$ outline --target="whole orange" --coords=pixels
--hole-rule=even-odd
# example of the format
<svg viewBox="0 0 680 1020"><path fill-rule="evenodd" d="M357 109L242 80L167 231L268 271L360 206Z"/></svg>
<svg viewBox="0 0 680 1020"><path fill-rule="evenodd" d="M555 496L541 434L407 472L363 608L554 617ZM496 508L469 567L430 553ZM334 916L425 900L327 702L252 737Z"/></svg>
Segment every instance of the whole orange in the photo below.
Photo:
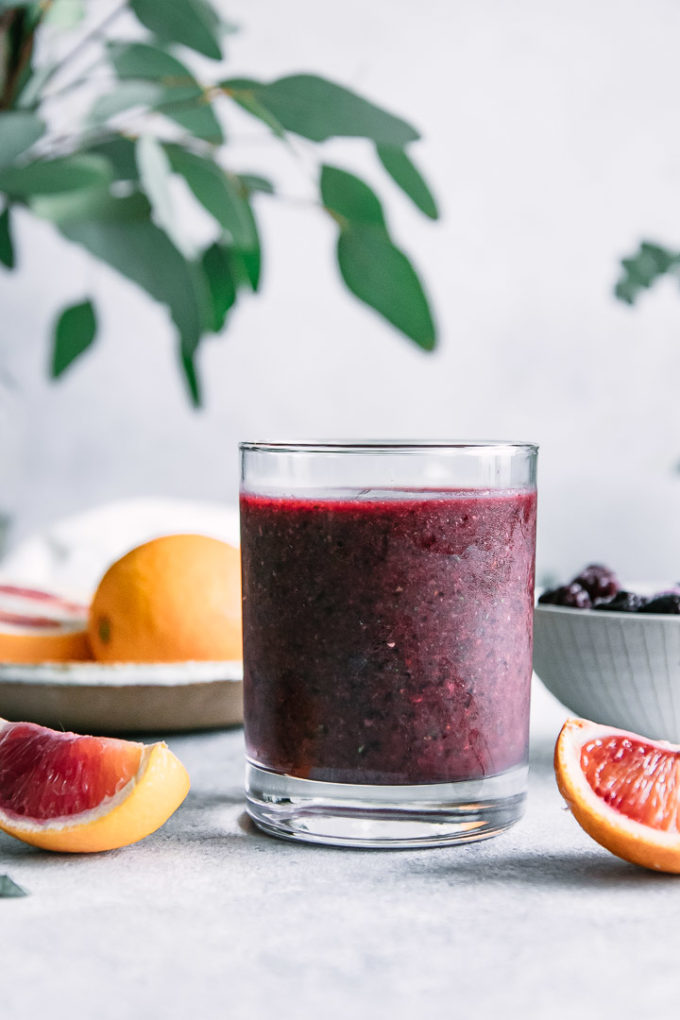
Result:
<svg viewBox="0 0 680 1020"><path fill-rule="evenodd" d="M242 655L240 553L233 545L203 535L184 534L161 537L138 546L113 564L101 580L90 607L88 634L95 659L110 662L172 662L205 660L214 661L240 659Z"/></svg>

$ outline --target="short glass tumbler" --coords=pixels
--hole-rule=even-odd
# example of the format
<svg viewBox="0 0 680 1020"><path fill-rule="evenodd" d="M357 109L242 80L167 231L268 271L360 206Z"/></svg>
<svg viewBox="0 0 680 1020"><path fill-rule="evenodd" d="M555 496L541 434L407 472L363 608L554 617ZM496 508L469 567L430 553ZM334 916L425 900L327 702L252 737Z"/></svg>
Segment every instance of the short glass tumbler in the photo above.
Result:
<svg viewBox="0 0 680 1020"><path fill-rule="evenodd" d="M537 447L528 443L496 442L312 442L242 443L241 528L243 581L245 734L247 753L246 791L249 814L261 829L281 837L318 843L367 847L414 847L480 840L505 830L521 816L526 795L535 553Z"/></svg>

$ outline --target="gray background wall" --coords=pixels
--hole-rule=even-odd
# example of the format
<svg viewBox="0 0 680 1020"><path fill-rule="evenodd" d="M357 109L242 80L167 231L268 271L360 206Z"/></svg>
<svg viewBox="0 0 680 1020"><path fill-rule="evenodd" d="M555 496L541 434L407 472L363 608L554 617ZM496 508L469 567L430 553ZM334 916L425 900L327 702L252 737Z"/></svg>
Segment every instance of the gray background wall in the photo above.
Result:
<svg viewBox="0 0 680 1020"><path fill-rule="evenodd" d="M594 557L609 561L629 577L680 578L680 413L680 295L669 281L631 312L611 297L619 257L631 252L642 236L680 246L680 96L677 85L680 7L674 0L573 0L569 5L530 0L347 0L234 1L224 7L244 31L232 40L229 73L271 77L300 69L327 73L410 118L425 136L414 152L440 197L444 220L433 226L417 215L384 178L363 142L331 143L326 158L364 172L386 195L394 231L422 269L438 311L442 345L432 358L420 353L342 291L335 277L332 226L299 199L309 195L305 167L285 158L254 124L234 116L232 166L273 172L293 202L259 201L267 257L264 293L236 310L226 336L207 342L201 357L207 408L198 414L189 410L173 360L173 335L165 315L128 284L56 238L47 226L20 221L21 275L0 274L0 366L14 387L0 389L0 505L13 516L12 543L56 517L120 496L162 494L232 502L237 494L237 439L296 435L486 437L526 438L541 442L539 573L568 573ZM100 309L101 329L96 349L55 386L46 382L49 326L59 305L93 293Z"/></svg>

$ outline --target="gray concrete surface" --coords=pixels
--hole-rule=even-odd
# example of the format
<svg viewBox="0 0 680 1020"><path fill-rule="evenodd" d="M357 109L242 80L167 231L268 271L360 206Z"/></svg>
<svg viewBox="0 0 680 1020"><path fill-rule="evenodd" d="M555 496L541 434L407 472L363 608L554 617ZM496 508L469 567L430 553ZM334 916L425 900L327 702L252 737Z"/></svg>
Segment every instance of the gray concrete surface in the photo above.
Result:
<svg viewBox="0 0 680 1020"><path fill-rule="evenodd" d="M274 1018L439 1017L615 1018L674 1017L678 1016L680 878L647 872L621 862L589 840L564 808L552 778L552 746L565 712L539 686L534 697L531 788L528 812L520 824L502 837L467 847L395 852L351 851L292 845L257 834L245 818L242 791L242 734L238 729L169 739L192 775L192 792L183 806L161 831L135 847L95 856L49 855L0 835L0 868L31 891L26 899L2 899L1 1006L2 1020L108 1018Z"/></svg>

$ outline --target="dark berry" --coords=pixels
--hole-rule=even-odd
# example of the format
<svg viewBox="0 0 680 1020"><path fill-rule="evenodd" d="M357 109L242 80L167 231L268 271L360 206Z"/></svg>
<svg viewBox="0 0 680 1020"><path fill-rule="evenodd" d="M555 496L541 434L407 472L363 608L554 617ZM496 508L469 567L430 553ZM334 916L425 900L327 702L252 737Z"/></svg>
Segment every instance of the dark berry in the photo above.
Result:
<svg viewBox="0 0 680 1020"><path fill-rule="evenodd" d="M659 594L647 602L639 611L643 613L652 613L680 615L680 593L676 592Z"/></svg>
<svg viewBox="0 0 680 1020"><path fill-rule="evenodd" d="M572 581L587 591L593 603L603 600L608 600L618 593L620 589L620 584L617 577L613 571L607 567L599 564L590 564Z"/></svg>
<svg viewBox="0 0 680 1020"><path fill-rule="evenodd" d="M573 583L543 593L538 600L540 604L549 604L569 607L581 609L591 608L592 601L587 591L579 583L571 582Z"/></svg>
<svg viewBox="0 0 680 1020"><path fill-rule="evenodd" d="M619 590L615 596L610 600L598 603L594 608L601 611L636 612L641 611L643 606L645 606L648 600L645 596L642 596L635 593L623 590Z"/></svg>

